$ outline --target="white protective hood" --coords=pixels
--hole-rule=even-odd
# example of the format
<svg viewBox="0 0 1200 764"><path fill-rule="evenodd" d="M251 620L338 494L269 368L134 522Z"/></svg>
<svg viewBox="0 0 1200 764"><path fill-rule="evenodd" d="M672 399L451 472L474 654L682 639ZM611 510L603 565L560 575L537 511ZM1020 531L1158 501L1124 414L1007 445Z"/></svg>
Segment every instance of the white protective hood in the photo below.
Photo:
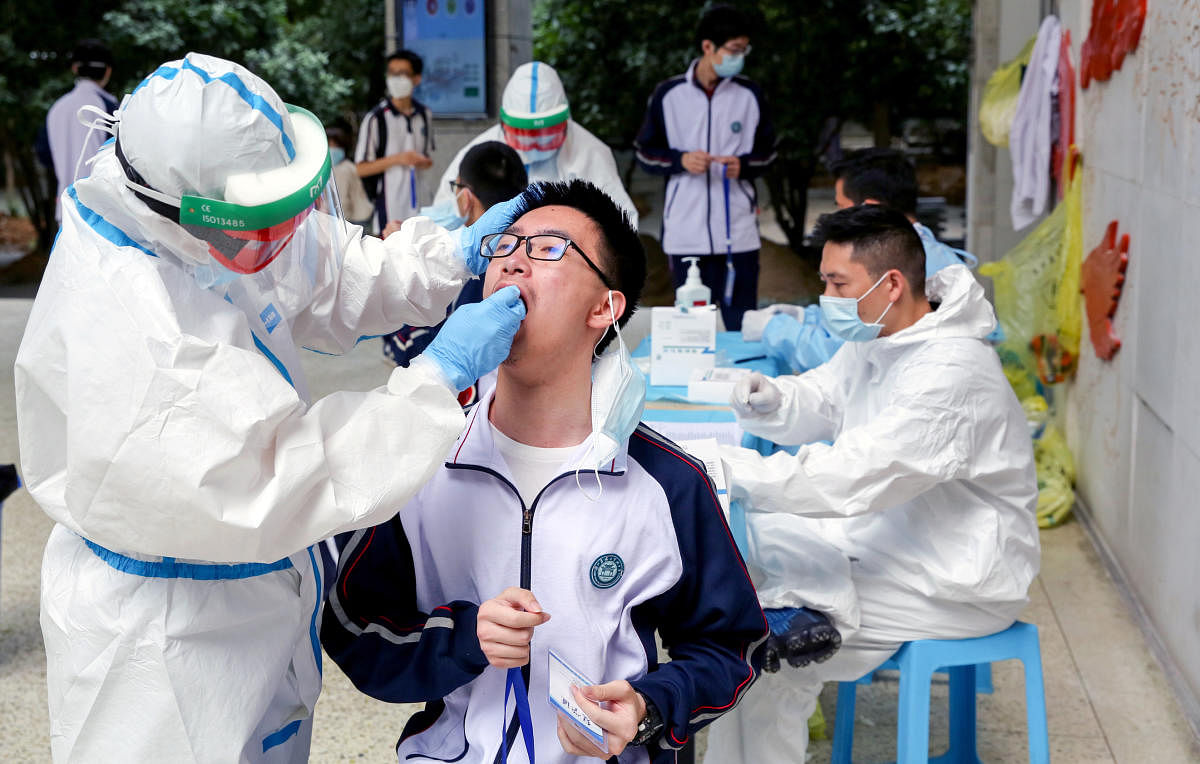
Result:
<svg viewBox="0 0 1200 764"><path fill-rule="evenodd" d="M638 228L638 212L624 187L611 149L573 119L568 122L566 140L553 158L526 166L529 183L544 181L564 181L576 178L588 181L602 190L629 214L634 228ZM533 61L519 66L506 85L502 101L505 110L525 116L552 113L569 103L560 79L552 67L539 62L537 82L533 81ZM483 131L459 151L445 171L437 187L434 205L454 199L449 187L449 181L457 179L459 167L468 150L477 144L488 141L506 142L501 125L497 124ZM535 109L530 110L531 93Z"/></svg>
<svg viewBox="0 0 1200 764"><path fill-rule="evenodd" d="M525 119L552 117L570 106L562 81L553 67L543 62L527 62L517 67L511 76L502 95L502 107L505 113Z"/></svg>

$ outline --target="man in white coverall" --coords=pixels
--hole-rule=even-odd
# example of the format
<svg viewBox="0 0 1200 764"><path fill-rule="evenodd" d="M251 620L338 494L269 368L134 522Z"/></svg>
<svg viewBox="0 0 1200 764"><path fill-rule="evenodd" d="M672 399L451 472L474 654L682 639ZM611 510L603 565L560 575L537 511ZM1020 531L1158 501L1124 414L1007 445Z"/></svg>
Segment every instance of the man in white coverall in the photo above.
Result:
<svg viewBox="0 0 1200 764"><path fill-rule="evenodd" d="M804 374L770 379L757 374L736 387L732 404L745 430L784 445L803 444L795 456L782 452L766 457L745 449L721 449L732 483L731 496L747 504L748 560L764 608L805 605L830 611L843 635L842 649L826 662L764 675L740 705L712 726L706 762L804 762L809 718L824 681L854 680L879 666L906 641L927 638L965 638L991 634L1009 626L1027 602L1027 590L1038 570L1040 554L1035 515L1037 489L1031 445L1023 412L985 338L995 326L994 312L966 265L950 265L925 281L922 242L903 213L870 204L825 215L817 224L817 238L825 241L820 269L827 288L820 304L828 325L847 340L830 361ZM822 566L810 564L814 547L833 552L834 560ZM848 575L852 597L844 597Z"/></svg>
<svg viewBox="0 0 1200 764"><path fill-rule="evenodd" d="M557 72L548 64L535 61L520 65L510 77L503 94L499 124L485 130L460 150L444 173L437 187L434 204L453 205L455 196L449 183L457 179L461 162L469 148L486 141L505 142L519 153L526 167L529 182L550 181L586 180L601 189L629 214L635 230L638 224L637 211L623 185L612 153L608 146L571 118L568 100Z"/></svg>
<svg viewBox="0 0 1200 764"><path fill-rule="evenodd" d="M52 751L55 761L304 761L308 754L314 706L321 688L320 622L324 577L313 545L332 534L383 522L433 474L465 423L455 393L505 358L525 310L514 288L454 314L421 359L369 392L340 392L310 404L298 357L303 347L339 354L363 336L440 320L465 280L486 268L478 239L507 225L510 214L499 204L474 226L452 235L421 217L384 241L367 237L341 219L324 130L314 115L283 103L269 85L236 63L194 53L162 65L127 97L106 128L116 138L97 153L92 172L63 193L63 224L14 365L20 445L27 488L55 521L43 560L41 621L46 649Z"/></svg>

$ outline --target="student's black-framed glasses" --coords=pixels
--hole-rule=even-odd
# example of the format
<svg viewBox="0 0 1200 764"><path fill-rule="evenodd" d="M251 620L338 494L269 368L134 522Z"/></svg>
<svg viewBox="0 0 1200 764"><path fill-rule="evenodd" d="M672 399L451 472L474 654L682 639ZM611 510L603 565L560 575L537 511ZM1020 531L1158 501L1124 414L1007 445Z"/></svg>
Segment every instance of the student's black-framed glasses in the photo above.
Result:
<svg viewBox="0 0 1200 764"><path fill-rule="evenodd" d="M507 257L513 254L524 241L526 254L531 260L554 261L562 260L569 248L573 248L584 260L587 265L597 274L608 289L616 289L600 268L571 239L553 234L539 234L526 236L505 232L484 236L481 245L481 255L489 260Z"/></svg>
<svg viewBox="0 0 1200 764"><path fill-rule="evenodd" d="M462 189L466 189L470 190L470 188L467 184L461 183L456 180L447 180L452 194L457 194L458 191Z"/></svg>

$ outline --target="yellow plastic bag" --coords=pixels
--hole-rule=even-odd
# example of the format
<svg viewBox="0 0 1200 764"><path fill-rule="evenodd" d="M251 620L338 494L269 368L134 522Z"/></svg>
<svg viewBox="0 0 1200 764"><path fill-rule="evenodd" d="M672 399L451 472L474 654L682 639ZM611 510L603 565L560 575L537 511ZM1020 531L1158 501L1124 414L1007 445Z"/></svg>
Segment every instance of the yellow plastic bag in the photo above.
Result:
<svg viewBox="0 0 1200 764"><path fill-rule="evenodd" d="M1075 495L1074 488L1075 470L1073 457L1062 433L1052 423L1048 423L1039 439L1034 441L1034 450L1038 487L1037 520L1040 528L1049 528L1059 525L1069 517L1074 503Z"/></svg>
<svg viewBox="0 0 1200 764"><path fill-rule="evenodd" d="M827 724L820 704L818 703L813 714L809 718L807 723L810 741L817 741L824 740L828 738Z"/></svg>
<svg viewBox="0 0 1200 764"><path fill-rule="evenodd" d="M1023 71L1029 62L1036 39L1036 34L1026 44L1016 58L1001 65L991 76L985 86L982 96L979 116L980 128L985 138L992 144L999 147L1008 147L1010 130L1015 116Z"/></svg>
<svg viewBox="0 0 1200 764"><path fill-rule="evenodd" d="M1082 196L1082 166L1076 166L1072 177L1068 184L1061 206L1065 207L1066 217L1063 246L1063 271L1055 302L1059 341L1074 359L1079 357L1082 333L1083 307L1081 288L1083 249ZM1071 165L1075 147L1071 146L1062 177L1070 177L1072 172Z"/></svg>
<svg viewBox="0 0 1200 764"><path fill-rule="evenodd" d="M996 312L1006 338L998 349L1004 364L1034 371L1045 385L1064 381L1074 372L1079 355L1082 319L1081 297L1079 291L1082 258L1081 203L1082 172L1077 171L1063 202L1023 240L999 261L981 265L978 272L993 279Z"/></svg>

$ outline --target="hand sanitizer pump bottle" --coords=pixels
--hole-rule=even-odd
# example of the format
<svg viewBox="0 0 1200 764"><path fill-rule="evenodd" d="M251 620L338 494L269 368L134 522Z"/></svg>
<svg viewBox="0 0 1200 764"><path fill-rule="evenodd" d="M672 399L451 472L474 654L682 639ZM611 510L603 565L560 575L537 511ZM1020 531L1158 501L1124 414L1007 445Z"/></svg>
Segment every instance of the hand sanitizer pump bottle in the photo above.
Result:
<svg viewBox="0 0 1200 764"><path fill-rule="evenodd" d="M702 283L698 264L699 257L684 257L684 262L690 261L685 283L676 289L675 298L675 306L688 308L696 306L703 306L711 303L711 289Z"/></svg>

